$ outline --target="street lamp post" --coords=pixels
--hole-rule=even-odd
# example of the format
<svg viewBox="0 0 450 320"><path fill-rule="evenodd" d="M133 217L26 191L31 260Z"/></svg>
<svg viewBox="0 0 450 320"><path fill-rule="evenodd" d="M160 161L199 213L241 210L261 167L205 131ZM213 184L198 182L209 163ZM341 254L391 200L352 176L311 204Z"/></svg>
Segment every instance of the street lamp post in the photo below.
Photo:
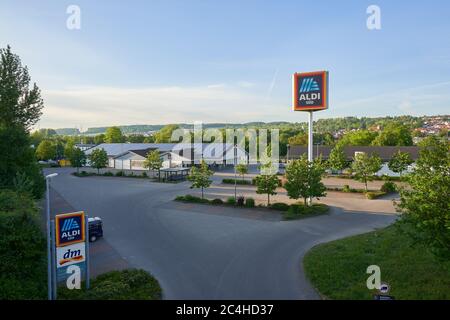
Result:
<svg viewBox="0 0 450 320"><path fill-rule="evenodd" d="M237 162L237 146L235 143L234 148L234 186L235 201L237 201L237 174L236 170Z"/></svg>
<svg viewBox="0 0 450 320"><path fill-rule="evenodd" d="M52 301L52 269L51 264L52 266L51 253L51 239L50 216L50 179L57 176L58 174L56 173L52 173L54 174L50 174L45 177L46 181L46 195L47 205L46 216L47 238L47 250L48 276L48 299Z"/></svg>

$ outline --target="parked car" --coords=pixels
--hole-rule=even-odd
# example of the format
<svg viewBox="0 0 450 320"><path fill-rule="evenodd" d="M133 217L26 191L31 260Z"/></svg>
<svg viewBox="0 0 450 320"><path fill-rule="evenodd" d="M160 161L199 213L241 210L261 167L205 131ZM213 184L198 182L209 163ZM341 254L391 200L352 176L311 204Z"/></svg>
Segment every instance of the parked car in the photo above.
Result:
<svg viewBox="0 0 450 320"><path fill-rule="evenodd" d="M89 242L95 242L99 237L103 237L103 224L101 218L97 217L93 217L95 218L88 218Z"/></svg>

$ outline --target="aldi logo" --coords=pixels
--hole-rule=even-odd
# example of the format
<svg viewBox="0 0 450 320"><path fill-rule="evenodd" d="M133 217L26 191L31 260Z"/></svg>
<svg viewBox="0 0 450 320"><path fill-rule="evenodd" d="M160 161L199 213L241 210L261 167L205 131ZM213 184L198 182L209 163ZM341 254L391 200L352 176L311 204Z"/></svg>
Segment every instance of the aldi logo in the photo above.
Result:
<svg viewBox="0 0 450 320"><path fill-rule="evenodd" d="M327 109L328 107L328 71L318 71L320 72L298 73L293 74L293 111L313 111Z"/></svg>
<svg viewBox="0 0 450 320"><path fill-rule="evenodd" d="M84 212L75 212L77 213L61 214L55 216L56 234L56 246L58 247L65 246L76 243L85 241L85 223Z"/></svg>

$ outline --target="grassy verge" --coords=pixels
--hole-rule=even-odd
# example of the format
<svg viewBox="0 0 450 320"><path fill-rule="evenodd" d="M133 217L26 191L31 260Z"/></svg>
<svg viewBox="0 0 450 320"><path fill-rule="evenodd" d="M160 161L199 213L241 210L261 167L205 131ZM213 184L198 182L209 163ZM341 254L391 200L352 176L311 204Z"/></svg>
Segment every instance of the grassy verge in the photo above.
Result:
<svg viewBox="0 0 450 320"><path fill-rule="evenodd" d="M331 242L317 246L308 252L304 259L304 267L307 275L315 287L325 296L332 299L372 299L376 292L367 289L366 284L368 276L365 271L369 265L378 265L381 269L381 281L389 284L391 288L390 294L397 299L450 299L450 261L443 262L438 260L422 246L413 246L408 237L402 233L393 225L388 228L365 234Z"/></svg>
<svg viewBox="0 0 450 320"><path fill-rule="evenodd" d="M144 270L132 269L127 270L114 271L103 274L94 279L91 283L91 287L87 292L84 287L79 290L70 290L65 287L58 288L58 299L63 300L160 300L162 296L161 289L157 280Z"/></svg>

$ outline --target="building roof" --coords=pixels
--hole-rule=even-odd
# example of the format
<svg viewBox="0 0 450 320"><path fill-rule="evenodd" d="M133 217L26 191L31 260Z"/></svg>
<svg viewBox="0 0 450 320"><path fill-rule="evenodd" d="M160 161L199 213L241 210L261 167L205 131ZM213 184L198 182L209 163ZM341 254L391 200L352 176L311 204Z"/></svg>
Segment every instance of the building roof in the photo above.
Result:
<svg viewBox="0 0 450 320"><path fill-rule="evenodd" d="M419 148L416 146L346 146L342 148L345 154L346 154L347 160L351 160L355 157L355 152L364 152L368 154L376 154L384 161L389 161L395 153L399 150L403 152L409 153L412 159L415 160L419 157ZM307 155L308 151L308 146L290 146L288 153L288 159L295 159L300 158L303 154ZM321 154L324 159L328 159L330 153L334 146L316 146L316 144L313 148L313 157L316 158Z"/></svg>

